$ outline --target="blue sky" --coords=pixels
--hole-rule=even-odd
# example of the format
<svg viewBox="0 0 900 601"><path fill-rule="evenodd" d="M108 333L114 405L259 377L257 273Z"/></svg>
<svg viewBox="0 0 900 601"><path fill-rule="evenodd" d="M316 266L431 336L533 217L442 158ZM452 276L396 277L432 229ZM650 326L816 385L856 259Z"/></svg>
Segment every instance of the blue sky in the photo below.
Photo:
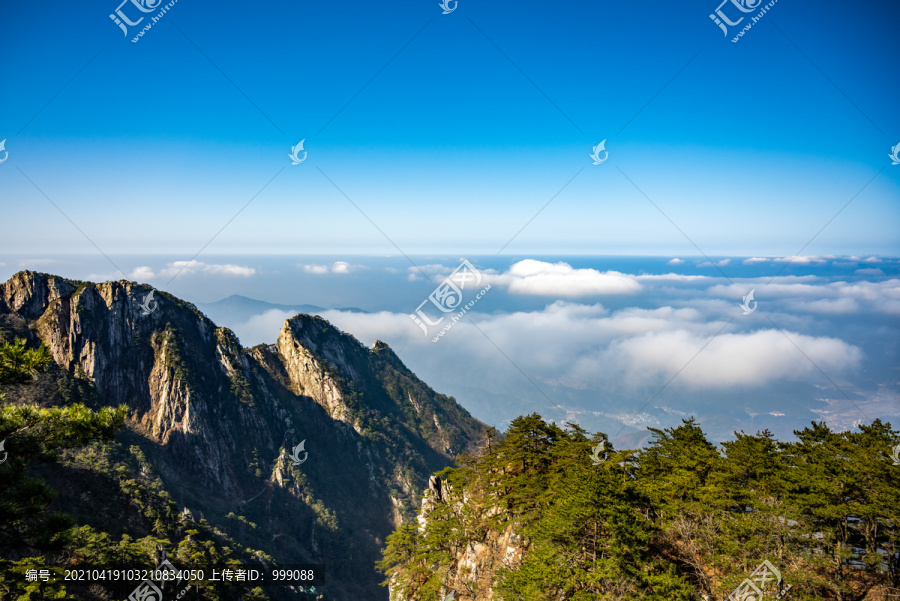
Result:
<svg viewBox="0 0 900 601"><path fill-rule="evenodd" d="M389 2L202 3L180 0L134 44L131 39L155 11L125 37L109 17L121 0L74 9L14 1L0 6L0 140L6 138L0 177L0 280L25 267L96 282L127 277L200 304L239 294L275 303L319 305L327 319L366 342L386 340L418 375L487 421L498 425L531 410L621 435L637 445L644 425L674 425L694 414L721 440L736 429L770 428L782 437L818 418L838 428L900 415L897 367L900 306L900 168L887 157L900 140L896 38L900 8L895 2L778 2L734 44L709 18L720 3L485 2L462 0L445 16L435 0ZM408 317L464 256L472 260L494 286L467 320L434 345ZM289 311L258 307L226 322L246 344L273 341ZM753 289L760 310L742 315L740 301ZM287 154L303 139L308 159L293 166ZM605 139L608 159L594 166L588 154ZM130 0L122 9L134 20L141 14ZM740 14L731 1L722 10L734 20ZM401 253L431 275L428 281Z"/></svg>
<svg viewBox="0 0 900 601"><path fill-rule="evenodd" d="M818 2L814 7L781 0L735 44L708 19L719 3L647 5L587 2L460 2L452 14L442 15L437 1L365 3L204 4L181 0L135 44L108 18L119 2L66 9L15 1L0 8L0 49L3 54L0 131L10 158L0 166L0 252L89 253L95 249L51 201L105 253L118 254L196 253L250 200L254 199L208 246L204 253L398 253L498 253L514 253L697 255L697 247L709 255L792 255L812 239L804 254L898 255L900 171L886 156L900 139L895 35L900 8L890 2ZM610 155L605 164L593 166L587 154L603 138ZM287 153L303 138L309 159L292 167Z"/></svg>

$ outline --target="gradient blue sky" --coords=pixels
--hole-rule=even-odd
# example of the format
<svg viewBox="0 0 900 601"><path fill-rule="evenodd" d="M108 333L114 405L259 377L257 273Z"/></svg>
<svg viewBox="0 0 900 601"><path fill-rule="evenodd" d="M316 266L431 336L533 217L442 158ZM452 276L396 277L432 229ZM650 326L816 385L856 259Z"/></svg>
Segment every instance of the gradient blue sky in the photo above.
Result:
<svg viewBox="0 0 900 601"><path fill-rule="evenodd" d="M396 248L335 187L339 187L404 253L497 253L548 201L553 200L505 249L505 253L697 255L686 235L708 255L792 255L814 238L803 254L899 255L900 171L886 156L900 140L897 64L900 6L895 2L779 2L736 45L708 19L719 3L459 2L456 12L443 16L436 0L380 2L203 3L181 0L136 44L108 19L118 0L79 6L18 1L0 6L0 139L5 138L10 160L0 165L0 253L88 253L96 251L42 194L50 198L105 253L195 253L253 197L252 201L208 247L204 253L397 253ZM605 138L611 158L600 166L590 165L590 147ZM286 154L304 137L309 159L293 167Z"/></svg>

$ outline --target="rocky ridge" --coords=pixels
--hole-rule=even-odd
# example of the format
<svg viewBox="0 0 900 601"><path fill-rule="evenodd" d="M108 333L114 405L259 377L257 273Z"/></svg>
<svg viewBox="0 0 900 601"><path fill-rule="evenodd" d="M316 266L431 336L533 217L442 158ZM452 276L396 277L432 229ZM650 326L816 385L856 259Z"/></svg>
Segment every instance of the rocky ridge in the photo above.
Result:
<svg viewBox="0 0 900 601"><path fill-rule="evenodd" d="M387 345L378 341L371 350L319 317L300 314L286 321L275 344L244 349L231 331L217 326L193 305L164 292L129 281L97 283L80 282L24 270L0 286L0 333L7 339L17 336L48 345L57 367L55 376L83 383L91 389L94 404L129 407L126 437L136 440L179 505L226 529L227 513L245 515L259 527L249 540L283 563L325 563L334 578L329 590L333 598L387 598L373 566L385 537L405 519L414 519L429 474L453 463L451 453L469 449L483 426L451 398L434 392L407 369ZM298 466L289 453L302 440L309 457ZM36 402L63 404L62 397L50 395Z"/></svg>

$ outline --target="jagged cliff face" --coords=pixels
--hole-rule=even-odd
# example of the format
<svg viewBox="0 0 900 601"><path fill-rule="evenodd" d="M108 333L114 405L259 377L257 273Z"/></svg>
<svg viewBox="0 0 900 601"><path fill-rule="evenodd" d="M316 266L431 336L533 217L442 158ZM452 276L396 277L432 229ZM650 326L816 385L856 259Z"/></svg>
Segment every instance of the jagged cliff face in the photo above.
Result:
<svg viewBox="0 0 900 601"><path fill-rule="evenodd" d="M345 391L336 379L336 375L328 367L332 366L349 377L353 382L360 378L348 360L345 351L333 337L325 335L312 318L306 319L299 316L284 323L276 344L277 353L282 359L294 393L300 395L307 395L317 400L324 407L331 418L354 426L353 419L344 397Z"/></svg>
<svg viewBox="0 0 900 601"><path fill-rule="evenodd" d="M513 570L519 567L531 544L509 524L499 529L488 529L478 536L474 535L461 546L457 546L451 558L451 570L445 577L442 598L454 591L454 599L470 598L482 601L491 601L497 598L493 588L498 570L505 569ZM439 505L449 506L452 513L482 512L484 517L493 516L500 512L498 508L483 510L474 506L466 493L454 490L445 480L431 476L417 516L419 534L426 535L429 528L442 528L444 518L433 519L432 515ZM409 601L392 579L390 586L390 601Z"/></svg>
<svg viewBox="0 0 900 601"><path fill-rule="evenodd" d="M137 436L178 504L201 512L210 523L230 512L250 515L259 527L258 538L269 541L266 551L284 563L325 563L336 580L331 589L371 599L388 597L372 567L385 536L405 517L413 518L429 474L453 462L451 455L469 447L483 426L450 398L435 393L411 373L383 342L369 349L320 318L300 315L285 322L275 345L243 349L231 331L218 327L190 304L155 290L156 309L148 314L141 306L151 289L131 282L83 283L24 270L0 287L0 332L46 342L59 369L91 383L101 404L129 407L128 430ZM307 459L297 466L288 453L303 440Z"/></svg>

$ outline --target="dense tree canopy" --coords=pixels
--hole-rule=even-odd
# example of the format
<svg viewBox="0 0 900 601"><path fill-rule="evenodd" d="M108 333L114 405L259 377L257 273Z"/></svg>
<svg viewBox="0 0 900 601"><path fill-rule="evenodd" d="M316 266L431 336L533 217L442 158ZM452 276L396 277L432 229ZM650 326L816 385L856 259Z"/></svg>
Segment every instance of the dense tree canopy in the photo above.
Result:
<svg viewBox="0 0 900 601"><path fill-rule="evenodd" d="M63 568L78 565L101 567L120 565L154 568L158 560L158 549L164 549L180 569L219 564L235 564L255 552L255 558L270 562L272 558L246 548L240 555L232 541L201 520L198 524L184 520L139 447L123 445L114 441L115 434L122 429L126 416L126 407L91 410L78 402L58 408L7 402L0 389L0 532L0 598L21 601L125 598L130 583L117 583L119 587L98 585L80 586L60 581L26 580L26 570L41 567L61 576ZM59 504L57 490L45 479L50 475L64 482L73 472L107 485L105 506L92 508L94 513L111 519L98 519L116 533L81 523L74 516L53 507ZM50 355L45 345L30 350L22 338L10 343L0 342L0 385L26 385L50 365ZM270 599L257 588L193 585L202 590L202 598L216 601L230 599L261 600ZM146 531L146 535L136 539L121 529L125 522L132 522L131 530ZM71 489L65 503L72 504Z"/></svg>
<svg viewBox="0 0 900 601"><path fill-rule="evenodd" d="M900 439L897 432L878 420L856 431L834 432L818 423L795 433L795 442L779 442L767 431L752 435L740 432L717 448L692 418L673 428L651 429L651 441L640 451L615 451L602 433L592 436L571 423L564 430L535 414L514 419L505 435L487 431L479 455L462 457L457 466L440 472L442 499L427 494L419 524L406 523L389 538L381 565L395 598L410 601L438 599L453 590L457 600L482 599L488 587L503 601L723 600L767 560L782 577L765 582L767 598L782 593L795 600L832 599L842 601L895 598L900 592L898 541L900 471L888 454ZM493 549L474 562L473 549Z"/></svg>

